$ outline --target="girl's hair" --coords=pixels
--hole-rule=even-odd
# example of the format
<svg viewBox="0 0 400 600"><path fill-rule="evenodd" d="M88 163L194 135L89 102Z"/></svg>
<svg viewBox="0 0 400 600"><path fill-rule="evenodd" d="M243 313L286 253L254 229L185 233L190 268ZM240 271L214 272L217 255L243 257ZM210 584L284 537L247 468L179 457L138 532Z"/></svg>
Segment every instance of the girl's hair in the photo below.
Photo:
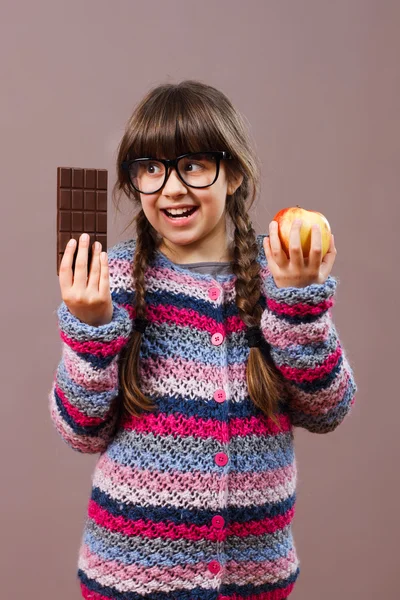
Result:
<svg viewBox="0 0 400 600"><path fill-rule="evenodd" d="M141 207L140 195L131 186L121 164L124 160L149 156L173 158L182 154L216 150L223 150L232 155L233 160L224 161L228 180L235 181L235 176L243 175L242 183L233 194L226 197L226 214L230 216L234 228L233 249L233 272L237 277L235 284L237 309L246 326L260 325L262 307L259 302L261 293L260 265L256 259L259 251L255 233L248 212L259 192L260 172L257 158L251 147L249 136L242 117L223 93L211 86L198 81L187 80L178 84L166 83L153 88L136 107L128 122L118 150L117 165L117 178L112 195L117 208L123 192L140 209L127 228L135 222L137 235L133 271L136 317L146 318L145 291L145 271L162 239L147 219ZM250 397L254 403L259 408L278 425L275 415L283 388L283 379L270 358L266 357L259 347L250 347L246 377ZM133 329L131 336L120 356L120 381L124 411L138 417L142 410L153 411L157 407L142 392L139 385L139 361L142 333Z"/></svg>

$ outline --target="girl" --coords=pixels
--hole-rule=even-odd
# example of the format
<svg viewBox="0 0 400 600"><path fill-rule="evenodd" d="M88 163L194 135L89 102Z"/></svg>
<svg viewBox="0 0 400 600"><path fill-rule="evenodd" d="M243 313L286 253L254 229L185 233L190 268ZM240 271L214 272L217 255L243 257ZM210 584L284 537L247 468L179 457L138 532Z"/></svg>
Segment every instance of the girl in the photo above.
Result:
<svg viewBox="0 0 400 600"><path fill-rule="evenodd" d="M78 452L101 453L94 471L77 572L83 598L94 600L228 600L281 600L289 596L300 572L291 528L296 500L296 464L293 446L293 428L297 426L319 434L333 431L343 420L355 399L356 383L331 317L337 282L330 274L336 254L333 238L328 254L321 261L321 232L313 229L310 258L304 259L300 244L300 223L293 225L289 260L282 250L274 221L267 234L255 234L248 212L259 190L259 168L242 118L223 92L197 81L156 86L136 107L119 146L114 201L124 192L137 207L136 238L118 243L106 253L95 247L88 277L88 241L80 237L74 276L71 270L75 244L67 245L58 276L63 300L57 311L63 352L49 396L52 421L65 442Z"/></svg>

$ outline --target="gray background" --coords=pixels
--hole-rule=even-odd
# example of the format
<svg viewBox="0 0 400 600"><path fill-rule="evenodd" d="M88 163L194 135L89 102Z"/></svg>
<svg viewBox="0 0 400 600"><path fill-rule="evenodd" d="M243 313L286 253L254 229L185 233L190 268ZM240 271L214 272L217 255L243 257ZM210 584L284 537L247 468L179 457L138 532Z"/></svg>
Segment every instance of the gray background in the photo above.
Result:
<svg viewBox="0 0 400 600"><path fill-rule="evenodd" d="M398 248L400 123L399 118L400 2L385 0L176 1L88 0L17 2L2 0L0 11L0 82L2 232L1 355L1 554L0 559L2 598L14 600L31 597L46 600L78 600L80 594L75 575L78 548L91 488L91 474L98 456L81 455L68 448L51 426L47 396L61 352L55 311L61 301L56 265L56 167L65 166L109 169L109 189L115 181L116 148L134 104L155 84L193 77L223 90L247 119L263 166L262 195L252 214L257 233L268 232L268 223L280 208L297 204L322 212L330 221L339 253L332 272L340 281L333 318L355 372L359 390L352 413L336 431L325 436L295 431L299 479L294 532L302 570L292 600L395 599L398 575L399 419L398 385ZM127 202L118 219L109 198L109 246L132 235L132 230L120 235L132 214Z"/></svg>

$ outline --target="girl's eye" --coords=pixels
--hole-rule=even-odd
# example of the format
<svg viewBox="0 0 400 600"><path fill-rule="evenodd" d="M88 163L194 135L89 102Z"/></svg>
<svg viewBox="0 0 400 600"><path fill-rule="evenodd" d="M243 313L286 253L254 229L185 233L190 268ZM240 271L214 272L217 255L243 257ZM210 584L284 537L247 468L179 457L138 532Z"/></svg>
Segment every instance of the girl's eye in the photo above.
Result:
<svg viewBox="0 0 400 600"><path fill-rule="evenodd" d="M185 170L192 172L197 170L201 170L203 167L204 169L204 165L200 163L191 161L192 162L188 162L185 166Z"/></svg>
<svg viewBox="0 0 400 600"><path fill-rule="evenodd" d="M163 165L161 165L157 163L148 163L147 168L147 172L150 174L157 174L163 169Z"/></svg>

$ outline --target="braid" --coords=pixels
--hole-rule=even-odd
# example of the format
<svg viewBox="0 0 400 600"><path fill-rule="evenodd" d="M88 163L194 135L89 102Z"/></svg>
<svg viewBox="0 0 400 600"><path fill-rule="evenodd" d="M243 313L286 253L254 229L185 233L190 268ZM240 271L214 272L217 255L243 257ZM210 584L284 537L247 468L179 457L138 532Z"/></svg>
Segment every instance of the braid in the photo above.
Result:
<svg viewBox="0 0 400 600"><path fill-rule="evenodd" d="M234 253L233 272L237 276L236 285L236 304L241 318L248 327L260 325L262 310L259 300L261 295L261 285L260 264L256 259L258 255L258 246L255 232L245 205L245 200L247 196L246 177L238 190L231 196L227 197L226 207L234 226ZM283 391L283 378L273 363L270 356L265 356L260 347L251 347L246 372L249 394L255 405L259 408L278 425L275 415L278 409L278 403Z"/></svg>
<svg viewBox="0 0 400 600"><path fill-rule="evenodd" d="M155 411L156 407L149 398L144 395L139 386L139 366L140 350L142 335L140 331L133 330L130 339L121 354L120 369L120 379L123 392L123 404L126 412L136 416L140 415L138 409ZM155 231L146 217L142 209L135 218L137 234L136 248L133 267L133 279L135 286L135 306L136 318L146 319L146 310L145 295L146 291L145 280L145 271L153 257L157 246L157 240Z"/></svg>
<svg viewBox="0 0 400 600"><path fill-rule="evenodd" d="M262 309L259 303L261 282L260 275L260 266L256 259L258 252L258 247L254 230L248 213L245 209L244 199L242 193L236 192L235 203L227 201L227 208L234 225L234 253L233 272L237 276L236 289L236 293L237 297L236 302L240 316L247 326L259 325L262 313Z"/></svg>

